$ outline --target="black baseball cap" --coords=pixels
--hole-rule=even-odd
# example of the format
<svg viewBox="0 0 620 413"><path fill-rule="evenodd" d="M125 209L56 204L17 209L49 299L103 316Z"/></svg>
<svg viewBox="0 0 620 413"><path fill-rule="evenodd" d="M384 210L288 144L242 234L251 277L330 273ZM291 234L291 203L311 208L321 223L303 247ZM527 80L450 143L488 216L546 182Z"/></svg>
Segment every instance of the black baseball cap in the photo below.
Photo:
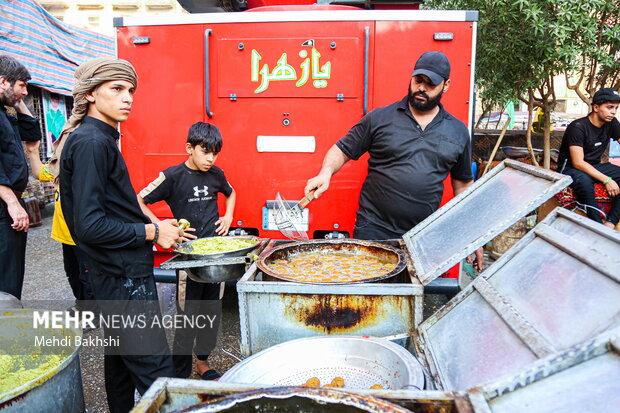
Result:
<svg viewBox="0 0 620 413"><path fill-rule="evenodd" d="M592 104L596 104L599 105L608 102L620 102L620 95L617 91L612 88L604 88L597 91L594 95L592 100Z"/></svg>
<svg viewBox="0 0 620 413"><path fill-rule="evenodd" d="M412 76L421 75L425 75L429 77L434 86L448 79L450 75L450 64L446 55L438 51L430 51L432 52L427 52L421 55L416 62Z"/></svg>

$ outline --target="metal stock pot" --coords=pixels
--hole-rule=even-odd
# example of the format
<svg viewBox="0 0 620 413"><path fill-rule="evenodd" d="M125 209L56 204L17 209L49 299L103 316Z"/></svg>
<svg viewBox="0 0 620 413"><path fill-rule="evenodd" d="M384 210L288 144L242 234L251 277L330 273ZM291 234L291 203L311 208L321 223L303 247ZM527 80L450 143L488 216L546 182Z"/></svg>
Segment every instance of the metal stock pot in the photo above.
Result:
<svg viewBox="0 0 620 413"><path fill-rule="evenodd" d="M0 412L28 412L53 413L57 412L76 413L85 411L79 357L79 344L75 341L82 336L81 328L46 328L39 326L35 329L33 319L35 310L14 309L0 311L0 366ZM37 345L36 339L42 339L53 343Z"/></svg>

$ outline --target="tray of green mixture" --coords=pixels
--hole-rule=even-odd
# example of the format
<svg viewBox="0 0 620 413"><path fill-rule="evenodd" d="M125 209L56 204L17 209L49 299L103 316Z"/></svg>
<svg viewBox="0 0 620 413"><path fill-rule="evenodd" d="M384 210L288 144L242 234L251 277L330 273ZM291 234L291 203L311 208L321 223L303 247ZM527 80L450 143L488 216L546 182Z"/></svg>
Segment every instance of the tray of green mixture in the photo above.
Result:
<svg viewBox="0 0 620 413"><path fill-rule="evenodd" d="M203 260L242 256L246 254L258 246L260 241L257 237L247 236L235 236L225 237L217 236L213 237L200 238L180 244L175 252L179 254L180 258L185 259L196 259Z"/></svg>

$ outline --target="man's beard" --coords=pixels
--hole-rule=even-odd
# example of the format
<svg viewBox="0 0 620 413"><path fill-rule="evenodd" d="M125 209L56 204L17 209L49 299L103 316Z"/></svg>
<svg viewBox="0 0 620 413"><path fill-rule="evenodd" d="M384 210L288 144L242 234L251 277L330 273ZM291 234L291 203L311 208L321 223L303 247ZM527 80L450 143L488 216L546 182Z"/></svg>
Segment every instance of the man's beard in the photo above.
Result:
<svg viewBox="0 0 620 413"><path fill-rule="evenodd" d="M14 107L21 99L21 97L14 92L13 87L10 87L1 94L0 95L0 104L1 104L8 107Z"/></svg>
<svg viewBox="0 0 620 413"><path fill-rule="evenodd" d="M412 93L410 88L408 94L408 101L411 106L415 109L421 111L429 111L437 107L440 102L443 92L443 90L438 93L438 95L431 99L425 92L418 92ZM420 101L415 98L415 96L422 96L427 99L424 101Z"/></svg>

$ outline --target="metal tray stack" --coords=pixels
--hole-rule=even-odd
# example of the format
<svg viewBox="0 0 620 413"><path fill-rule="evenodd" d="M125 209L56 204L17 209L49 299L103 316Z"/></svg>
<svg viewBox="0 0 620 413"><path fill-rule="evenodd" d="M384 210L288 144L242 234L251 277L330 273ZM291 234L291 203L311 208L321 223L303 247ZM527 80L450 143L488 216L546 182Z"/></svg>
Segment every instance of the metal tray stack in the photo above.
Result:
<svg viewBox="0 0 620 413"><path fill-rule="evenodd" d="M532 364L529 368L515 375L500 378L484 386L470 390L468 396L474 413L542 413L575 411L608 412L617 411L620 404L620 330L615 329L606 332L580 346L574 347L562 353L548 357Z"/></svg>
<svg viewBox="0 0 620 413"><path fill-rule="evenodd" d="M452 300L421 324L416 332L414 343L419 357L429 369L436 389L461 390L481 385L503 375L514 374L536 361L579 345L618 326L620 320L620 233L571 212L558 208L547 217Z"/></svg>

